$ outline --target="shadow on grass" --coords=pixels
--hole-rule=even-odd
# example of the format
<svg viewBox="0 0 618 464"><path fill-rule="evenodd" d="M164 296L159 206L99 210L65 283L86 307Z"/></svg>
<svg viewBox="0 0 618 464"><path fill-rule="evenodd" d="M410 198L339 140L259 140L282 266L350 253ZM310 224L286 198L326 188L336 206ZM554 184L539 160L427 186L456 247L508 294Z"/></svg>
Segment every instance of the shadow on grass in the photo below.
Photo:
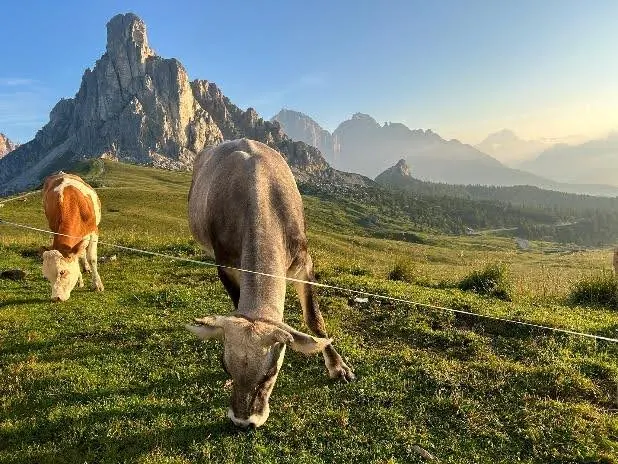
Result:
<svg viewBox="0 0 618 464"><path fill-rule="evenodd" d="M51 298L24 298L22 299L17 298L13 299L5 300L0 302L0 309L10 306L15 305L15 306L20 305L25 305L41 303L51 303Z"/></svg>

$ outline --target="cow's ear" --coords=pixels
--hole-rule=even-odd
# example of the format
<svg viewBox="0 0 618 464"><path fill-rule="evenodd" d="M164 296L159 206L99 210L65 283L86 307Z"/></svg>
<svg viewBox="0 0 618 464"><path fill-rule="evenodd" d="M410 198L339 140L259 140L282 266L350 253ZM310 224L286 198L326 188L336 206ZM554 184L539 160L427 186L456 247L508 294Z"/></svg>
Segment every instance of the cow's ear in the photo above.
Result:
<svg viewBox="0 0 618 464"><path fill-rule="evenodd" d="M42 258L44 253L51 250L51 247L47 246L41 246L38 251L38 256Z"/></svg>
<svg viewBox="0 0 618 464"><path fill-rule="evenodd" d="M292 339L288 345L295 351L307 354L315 354L324 350L333 340L331 339L316 337L310 335L291 328L287 331L291 335Z"/></svg>
<svg viewBox="0 0 618 464"><path fill-rule="evenodd" d="M73 247L71 249L68 254L68 258L73 258L79 256L83 253L84 245L85 245L83 240L82 240Z"/></svg>
<svg viewBox="0 0 618 464"><path fill-rule="evenodd" d="M261 341L264 346L269 347L277 343L283 343L287 345L291 345L294 341L293 336L287 331L276 326L272 326L272 330L262 336Z"/></svg>
<svg viewBox="0 0 618 464"><path fill-rule="evenodd" d="M194 322L198 325L185 325L185 328L194 334L199 338L206 340L207 339L214 338L222 340L224 337L224 317L220 316L206 316L208 317L194 319Z"/></svg>

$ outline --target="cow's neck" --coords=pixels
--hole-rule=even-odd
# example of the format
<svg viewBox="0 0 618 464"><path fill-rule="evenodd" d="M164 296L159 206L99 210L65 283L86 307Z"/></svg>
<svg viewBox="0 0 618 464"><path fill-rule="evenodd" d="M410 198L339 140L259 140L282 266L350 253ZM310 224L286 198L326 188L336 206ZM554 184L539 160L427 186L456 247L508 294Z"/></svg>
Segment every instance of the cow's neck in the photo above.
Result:
<svg viewBox="0 0 618 464"><path fill-rule="evenodd" d="M286 290L286 279L246 272L242 272L240 276L240 295L238 307L238 313L251 318L262 318L282 321ZM271 237L259 236L263 234L256 234L244 243L252 245L243 250L241 261L241 268L266 274L285 277L289 266L287 254L283 243L278 243ZM260 246L254 247L257 242Z"/></svg>

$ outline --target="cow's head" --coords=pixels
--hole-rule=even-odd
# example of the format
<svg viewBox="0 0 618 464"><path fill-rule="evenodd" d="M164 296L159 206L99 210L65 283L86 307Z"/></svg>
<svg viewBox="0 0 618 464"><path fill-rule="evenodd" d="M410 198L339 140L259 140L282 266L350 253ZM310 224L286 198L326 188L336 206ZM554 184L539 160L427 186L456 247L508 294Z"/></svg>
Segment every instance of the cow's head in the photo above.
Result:
<svg viewBox="0 0 618 464"><path fill-rule="evenodd" d="M81 242L67 252L65 257L59 250L48 250L43 252L43 275L52 283L52 292L51 299L56 302L68 300L72 291L79 279L81 272L78 257L83 251L83 242Z"/></svg>
<svg viewBox="0 0 618 464"><path fill-rule="evenodd" d="M232 316L210 316L194 321L199 325L186 325L187 329L202 339L216 338L224 341L223 367L233 380L232 389L231 406L228 411L228 416L235 425L243 427L258 427L265 423L269 414L269 398L283 362L286 346L290 346L293 350L312 355L321 351L333 340L314 337L297 331L282 323L268 322L261 320L254 321Z"/></svg>

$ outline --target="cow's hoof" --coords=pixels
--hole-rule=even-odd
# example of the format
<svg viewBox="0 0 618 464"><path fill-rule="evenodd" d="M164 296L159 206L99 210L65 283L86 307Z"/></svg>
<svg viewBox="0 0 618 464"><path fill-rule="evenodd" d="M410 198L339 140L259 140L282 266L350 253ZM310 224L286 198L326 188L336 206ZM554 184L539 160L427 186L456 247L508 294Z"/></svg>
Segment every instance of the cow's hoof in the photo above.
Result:
<svg viewBox="0 0 618 464"><path fill-rule="evenodd" d="M329 369L329 375L331 379L337 379L345 383L347 383L356 380L356 377L351 368L346 365L342 360L338 365L333 367Z"/></svg>
<svg viewBox="0 0 618 464"><path fill-rule="evenodd" d="M102 283L97 283L92 286L92 290L96 292L100 292L104 291L104 287Z"/></svg>
<svg viewBox="0 0 618 464"><path fill-rule="evenodd" d="M84 286L84 282L83 281L79 281L78 283L78 287L81 288L85 287Z"/></svg>

